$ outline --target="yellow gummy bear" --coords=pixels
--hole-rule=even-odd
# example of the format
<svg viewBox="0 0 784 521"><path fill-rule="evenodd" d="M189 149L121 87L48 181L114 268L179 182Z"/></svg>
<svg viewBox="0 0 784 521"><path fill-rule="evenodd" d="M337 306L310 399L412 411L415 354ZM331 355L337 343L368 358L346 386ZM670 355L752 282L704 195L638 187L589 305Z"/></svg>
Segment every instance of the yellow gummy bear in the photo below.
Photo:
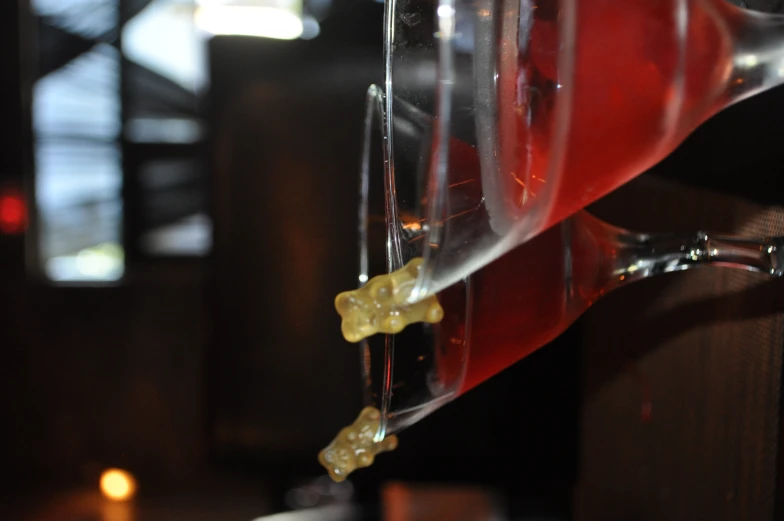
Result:
<svg viewBox="0 0 784 521"><path fill-rule="evenodd" d="M350 473L357 469L371 466L377 454L394 450L398 443L397 437L393 435L385 438L379 442L373 441L379 428L381 415L380 411L373 407L366 407L360 413L356 420L349 426L343 428L328 446L319 453L318 460L327 470L331 478L338 483L345 480Z"/></svg>
<svg viewBox="0 0 784 521"><path fill-rule="evenodd" d="M362 288L341 293L335 298L335 307L342 319L341 329L345 339L350 342L357 342L376 333L396 334L403 330L407 325L418 322L437 323L443 318L444 313L435 294L411 305L408 300L423 264L423 258L414 258L402 268L389 274L374 277Z"/></svg>

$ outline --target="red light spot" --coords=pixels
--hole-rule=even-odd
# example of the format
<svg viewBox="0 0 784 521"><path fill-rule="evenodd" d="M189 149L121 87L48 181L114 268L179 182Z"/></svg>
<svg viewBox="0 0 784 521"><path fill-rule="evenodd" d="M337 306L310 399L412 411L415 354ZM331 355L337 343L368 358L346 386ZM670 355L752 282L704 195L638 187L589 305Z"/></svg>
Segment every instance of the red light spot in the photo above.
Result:
<svg viewBox="0 0 784 521"><path fill-rule="evenodd" d="M19 193L13 192L0 193L0 233L10 235L20 234L25 230L27 222L27 209L25 201Z"/></svg>

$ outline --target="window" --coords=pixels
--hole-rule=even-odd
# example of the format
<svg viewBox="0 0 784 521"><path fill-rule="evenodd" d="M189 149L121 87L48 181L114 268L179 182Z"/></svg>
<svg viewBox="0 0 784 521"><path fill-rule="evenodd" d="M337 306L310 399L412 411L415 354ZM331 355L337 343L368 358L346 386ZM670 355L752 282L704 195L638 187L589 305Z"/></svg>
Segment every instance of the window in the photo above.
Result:
<svg viewBox="0 0 784 521"><path fill-rule="evenodd" d="M207 181L201 159L205 131L199 113L200 97L207 85L206 42L193 23L193 6L190 1L160 0L33 0L31 5L39 20L39 72L33 91L33 114L36 170L35 177L36 238L40 271L54 282L112 282L122 279L128 258L204 255L210 248L210 220L207 213Z"/></svg>

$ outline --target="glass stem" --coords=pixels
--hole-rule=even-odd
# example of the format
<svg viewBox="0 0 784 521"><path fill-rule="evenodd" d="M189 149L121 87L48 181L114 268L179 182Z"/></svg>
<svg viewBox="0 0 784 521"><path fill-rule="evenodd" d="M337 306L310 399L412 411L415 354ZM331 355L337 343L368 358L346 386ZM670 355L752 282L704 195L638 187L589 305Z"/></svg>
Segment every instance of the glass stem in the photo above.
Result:
<svg viewBox="0 0 784 521"><path fill-rule="evenodd" d="M726 14L724 17L733 38L734 52L732 69L725 107L784 83L784 15L763 13L746 10L727 4L722 7Z"/></svg>
<svg viewBox="0 0 784 521"><path fill-rule="evenodd" d="M745 238L714 234L703 231L687 234L663 234L659 235L637 234L616 228L613 232L614 237L610 244L613 258L612 270L604 290L609 290L624 284L659 274L690 269L705 266L719 266L736 268L779 276L784 275L784 237L762 238Z"/></svg>

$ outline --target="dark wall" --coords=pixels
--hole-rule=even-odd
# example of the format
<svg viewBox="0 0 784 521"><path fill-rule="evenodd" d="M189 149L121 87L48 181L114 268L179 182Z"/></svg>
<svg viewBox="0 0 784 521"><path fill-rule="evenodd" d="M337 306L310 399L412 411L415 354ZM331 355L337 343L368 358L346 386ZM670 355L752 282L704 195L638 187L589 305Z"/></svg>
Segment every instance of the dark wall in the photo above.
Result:
<svg viewBox="0 0 784 521"><path fill-rule="evenodd" d="M39 491L50 484L94 483L98 470L107 465L122 465L144 476L147 483L173 483L192 475L203 463L202 359L207 321L203 309L203 263L185 261L139 266L123 287L81 288L48 286L31 281L25 273L25 258L30 259L32 236L0 236L0 462L5 474L3 495L29 486ZM25 1L10 1L0 4L0 188L6 183L28 188L28 198L32 199L32 146L30 96L34 74L35 29Z"/></svg>
<svg viewBox="0 0 784 521"><path fill-rule="evenodd" d="M25 283L4 284L0 321L3 360L0 393L4 401L2 437L4 468L20 478L18 484L47 482L72 483L95 479L93 473L108 465L120 465L161 483L180 481L200 468L202 460L202 359L206 325L199 273L192 273L178 281L167 282L165 273L152 283L123 288L48 288Z"/></svg>
<svg viewBox="0 0 784 521"><path fill-rule="evenodd" d="M215 241L211 286L211 311L215 320L215 337L209 353L209 415L217 460L298 476L320 474L315 455L361 407L358 350L342 341L332 300L338 292L355 286L358 269L357 228L358 178L365 93L370 84L381 80L381 4L361 3L351 10L333 13L317 40L286 42L237 38L217 38L211 43L212 89L210 96L212 117ZM372 39L361 36L371 30Z"/></svg>

